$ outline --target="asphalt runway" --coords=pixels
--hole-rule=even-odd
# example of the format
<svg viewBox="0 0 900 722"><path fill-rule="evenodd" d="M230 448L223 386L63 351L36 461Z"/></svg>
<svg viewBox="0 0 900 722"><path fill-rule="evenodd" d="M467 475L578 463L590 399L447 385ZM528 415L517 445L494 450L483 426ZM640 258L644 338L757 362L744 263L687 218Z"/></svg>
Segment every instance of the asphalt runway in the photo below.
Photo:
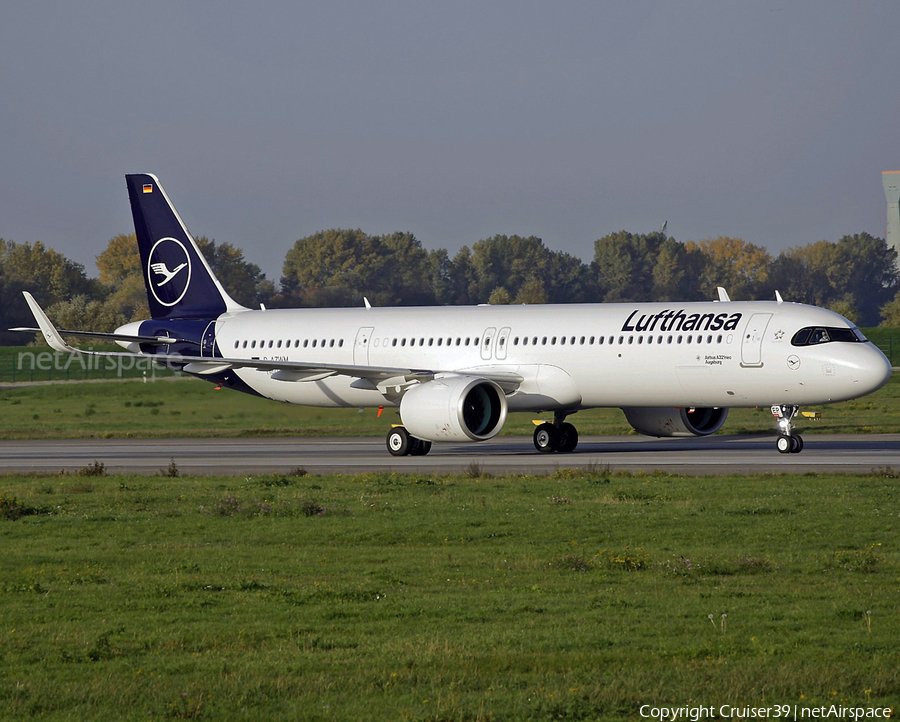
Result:
<svg viewBox="0 0 900 722"><path fill-rule="evenodd" d="M613 437L583 437L576 451L568 454L542 454L535 451L530 437L501 437L479 444L435 444L428 457L390 457L383 440L374 438L102 439L0 441L0 471L57 473L63 470L74 472L99 460L109 472L158 473L174 461L182 473L209 474L250 474L284 472L300 467L314 474L389 471L412 473L468 472L477 468L493 475L551 473L561 468L588 468L641 471L662 470L681 474L845 472L866 473L892 468L900 471L900 434L876 435L804 435L805 449L801 454L778 454L771 436L717 436L702 438L656 440L635 436Z"/></svg>

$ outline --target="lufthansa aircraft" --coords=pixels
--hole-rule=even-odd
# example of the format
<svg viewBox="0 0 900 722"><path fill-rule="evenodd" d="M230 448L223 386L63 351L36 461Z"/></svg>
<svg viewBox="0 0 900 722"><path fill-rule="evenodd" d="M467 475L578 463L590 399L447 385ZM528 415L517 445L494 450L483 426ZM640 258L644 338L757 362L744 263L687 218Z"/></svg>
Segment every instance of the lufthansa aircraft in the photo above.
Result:
<svg viewBox="0 0 900 722"><path fill-rule="evenodd" d="M399 407L401 423L387 431L387 449L395 456L427 454L434 441L473 442L490 439L500 432L510 411L553 413L553 422L535 422L534 445L541 452L572 452L579 441L575 427L565 419L583 408L620 407L635 430L651 436L707 436L722 427L730 407L770 407L778 420L777 451L799 453L804 443L791 424L800 406L847 400L873 392L888 381L892 368L884 354L844 317L824 309L781 301L731 302L721 288L718 302L391 308L320 309L250 310L236 303L219 283L155 175L137 174L126 178L152 319L127 324L112 334L57 330L31 295L24 293L46 341L56 350L78 354L128 355L78 350L64 341L62 334L113 339L129 351L229 388L288 403L325 407Z"/></svg>

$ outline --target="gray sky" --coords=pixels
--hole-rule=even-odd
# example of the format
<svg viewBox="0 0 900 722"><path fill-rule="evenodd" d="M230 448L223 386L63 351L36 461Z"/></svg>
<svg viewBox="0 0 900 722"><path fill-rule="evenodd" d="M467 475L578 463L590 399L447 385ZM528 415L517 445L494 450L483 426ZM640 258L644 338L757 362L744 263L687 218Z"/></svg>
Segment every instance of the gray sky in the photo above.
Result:
<svg viewBox="0 0 900 722"><path fill-rule="evenodd" d="M94 260L115 234L133 231L123 175L132 171L157 173L192 232L235 244L277 281L285 253L296 239L330 227L359 227L372 234L410 230L429 248L456 249L497 233L539 235L549 247L592 260L594 240L613 231L651 232L668 220L668 233L683 241L731 234L773 251L862 231L884 236L885 210L880 171L900 169L897 4L890 2L650 2L123 2L8 2L0 15L0 237L22 242L42 241L96 272Z"/></svg>

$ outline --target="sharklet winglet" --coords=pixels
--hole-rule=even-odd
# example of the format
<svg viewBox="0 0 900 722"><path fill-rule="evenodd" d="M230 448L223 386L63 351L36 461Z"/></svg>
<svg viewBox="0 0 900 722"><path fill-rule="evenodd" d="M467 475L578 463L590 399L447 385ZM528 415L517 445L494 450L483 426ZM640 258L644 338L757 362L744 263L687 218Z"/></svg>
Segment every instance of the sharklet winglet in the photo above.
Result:
<svg viewBox="0 0 900 722"><path fill-rule="evenodd" d="M30 308L41 331L50 347L57 351L65 353L78 353L78 350L67 344L49 319L44 311L29 292L23 290L23 295Z"/></svg>

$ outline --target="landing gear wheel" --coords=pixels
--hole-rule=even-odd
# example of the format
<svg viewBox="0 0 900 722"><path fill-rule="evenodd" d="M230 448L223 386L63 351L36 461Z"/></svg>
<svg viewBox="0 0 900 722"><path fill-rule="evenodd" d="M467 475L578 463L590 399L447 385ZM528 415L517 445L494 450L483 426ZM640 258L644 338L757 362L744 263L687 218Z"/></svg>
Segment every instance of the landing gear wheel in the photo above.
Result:
<svg viewBox="0 0 900 722"><path fill-rule="evenodd" d="M776 443L776 447L779 453L786 454L792 452L795 447L795 442L793 442L793 437L783 434L778 436Z"/></svg>
<svg viewBox="0 0 900 722"><path fill-rule="evenodd" d="M390 428L386 438L386 446L391 455L396 456L405 456L410 453L413 439L403 426Z"/></svg>
<svg viewBox="0 0 900 722"><path fill-rule="evenodd" d="M558 427L560 434L557 450L562 453L572 452L576 448L579 439L576 427L570 423L565 422Z"/></svg>
<svg viewBox="0 0 900 722"><path fill-rule="evenodd" d="M558 449L560 438L560 434L557 428L551 423L543 423L536 427L533 438L535 447L539 452L546 453L552 453Z"/></svg>
<svg viewBox="0 0 900 722"><path fill-rule="evenodd" d="M802 437L798 435L791 436L792 444L791 453L800 453L803 449L804 443Z"/></svg>
<svg viewBox="0 0 900 722"><path fill-rule="evenodd" d="M432 442L411 438L412 442L412 447L409 453L412 456L423 456L428 454L432 446Z"/></svg>

